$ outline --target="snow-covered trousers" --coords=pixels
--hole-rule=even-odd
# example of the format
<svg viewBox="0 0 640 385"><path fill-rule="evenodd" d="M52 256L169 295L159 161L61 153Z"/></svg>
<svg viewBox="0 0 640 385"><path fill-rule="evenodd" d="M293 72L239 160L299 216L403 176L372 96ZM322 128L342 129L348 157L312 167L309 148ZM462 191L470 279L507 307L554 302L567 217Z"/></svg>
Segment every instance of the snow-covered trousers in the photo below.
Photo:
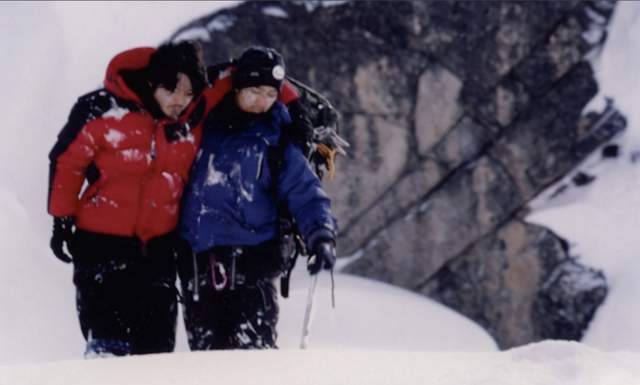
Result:
<svg viewBox="0 0 640 385"><path fill-rule="evenodd" d="M275 243L270 242L256 246L237 248L219 247L193 255L190 247L185 240L180 247L178 262L183 301L183 312L190 350L243 349L264 349L277 348L277 334L276 327L279 311L277 299L278 295L274 282L281 269L281 257ZM197 280L194 272L197 268Z"/></svg>
<svg viewBox="0 0 640 385"><path fill-rule="evenodd" d="M76 287L77 309L82 332L87 342L86 357L170 352L174 350L177 313L177 301L175 252L176 236L171 234L151 239L145 245L134 237L122 237L77 230L69 246L74 260L74 283Z"/></svg>

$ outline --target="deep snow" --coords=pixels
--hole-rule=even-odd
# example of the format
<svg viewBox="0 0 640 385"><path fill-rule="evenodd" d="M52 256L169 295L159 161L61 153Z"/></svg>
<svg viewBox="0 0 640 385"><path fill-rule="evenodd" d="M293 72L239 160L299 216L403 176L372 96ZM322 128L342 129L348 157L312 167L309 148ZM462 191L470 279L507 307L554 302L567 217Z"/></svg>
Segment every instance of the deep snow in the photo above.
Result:
<svg viewBox="0 0 640 385"><path fill-rule="evenodd" d="M76 361L0 368L0 383L16 385L37 384L58 385L104 384L137 385L144 383L159 385L241 384L246 385L304 385L308 384L381 385L399 384L404 385L632 385L640 383L639 354L622 352L605 354L581 344L572 342L547 341L499 353L473 353L465 352L447 353L365 350L349 351L332 350L228 351L169 354L130 357L119 359Z"/></svg>

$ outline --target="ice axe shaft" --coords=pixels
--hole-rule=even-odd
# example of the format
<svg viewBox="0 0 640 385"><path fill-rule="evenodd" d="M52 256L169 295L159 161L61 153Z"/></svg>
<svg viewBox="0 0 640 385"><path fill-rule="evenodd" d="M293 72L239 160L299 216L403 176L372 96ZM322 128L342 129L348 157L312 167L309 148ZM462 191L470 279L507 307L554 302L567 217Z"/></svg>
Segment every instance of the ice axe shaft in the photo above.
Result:
<svg viewBox="0 0 640 385"><path fill-rule="evenodd" d="M307 349L308 341L313 313L313 309L314 299L319 274L316 274L311 277L311 281L308 293L307 303L305 311L305 315L303 325L302 336L300 346L301 349Z"/></svg>

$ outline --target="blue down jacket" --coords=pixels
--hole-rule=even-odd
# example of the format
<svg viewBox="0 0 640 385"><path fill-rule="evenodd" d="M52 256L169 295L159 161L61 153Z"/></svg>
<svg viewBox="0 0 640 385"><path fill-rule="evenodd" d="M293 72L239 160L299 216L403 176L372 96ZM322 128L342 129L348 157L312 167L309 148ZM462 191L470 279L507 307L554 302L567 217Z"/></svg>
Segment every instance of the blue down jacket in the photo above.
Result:
<svg viewBox="0 0 640 385"><path fill-rule="evenodd" d="M281 125L290 123L290 117L284 105L277 101L272 109L256 120L244 122L241 127L232 127L224 121L219 110L213 110L205 123L200 152L192 168L189 184L185 192L180 227L181 236L190 243L196 253L221 245L254 245L276 238L279 229L276 199L286 204L309 248L313 248L315 240L335 238L336 222L330 211L330 200L300 149L292 143L286 143L283 163L278 175L277 188L275 193L268 158L268 146L277 146L281 133Z"/></svg>

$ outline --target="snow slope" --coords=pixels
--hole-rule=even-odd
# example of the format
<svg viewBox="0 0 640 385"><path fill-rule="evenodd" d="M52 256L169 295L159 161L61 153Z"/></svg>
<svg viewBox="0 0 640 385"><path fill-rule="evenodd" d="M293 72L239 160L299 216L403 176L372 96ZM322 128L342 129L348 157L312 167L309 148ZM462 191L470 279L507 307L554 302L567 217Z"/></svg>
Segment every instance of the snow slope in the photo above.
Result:
<svg viewBox="0 0 640 385"><path fill-rule="evenodd" d="M336 308L331 308L331 277L323 272L320 276L314 302L315 315L312 323L311 334L308 345L310 349L361 349L394 350L464 351L493 351L497 349L494 341L477 325L442 305L417 294L386 284L343 274L335 274L335 290ZM293 274L290 298L281 301L282 312L279 324L279 346L284 349L298 348L300 344L304 312L308 295L309 277L300 262Z"/></svg>
<svg viewBox="0 0 640 385"><path fill-rule="evenodd" d="M482 353L448 353L362 350L354 351L323 350L243 351L227 351L153 355L101 360L76 361L7 367L0 367L0 383L15 385L65 385L104 384L137 385L145 383L156 385L198 385L205 384L280 385L335 384L354 385L388 385L392 384L415 385L634 385L640 383L640 353L603 353L578 343L548 341L504 352Z"/></svg>

